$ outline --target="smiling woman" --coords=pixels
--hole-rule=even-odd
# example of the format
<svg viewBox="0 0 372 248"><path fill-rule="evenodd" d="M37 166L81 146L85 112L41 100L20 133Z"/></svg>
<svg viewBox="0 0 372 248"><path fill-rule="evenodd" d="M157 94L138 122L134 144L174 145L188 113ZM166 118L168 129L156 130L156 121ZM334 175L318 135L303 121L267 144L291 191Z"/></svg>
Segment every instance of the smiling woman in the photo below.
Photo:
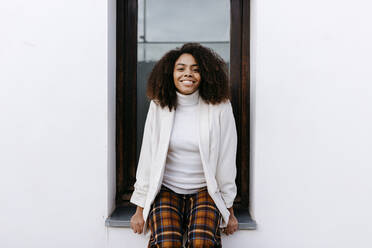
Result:
<svg viewBox="0 0 372 248"><path fill-rule="evenodd" d="M226 63L210 49L195 43L187 43L180 48L173 49L164 55L154 67L148 81L147 95L151 101L146 120L144 134L133 193L130 201L138 207L131 219L131 226L134 232L139 233L149 228L152 232L148 247L181 247L184 233L187 238L186 247L221 247L220 226L226 234L233 234L238 229L238 222L234 214L233 203L238 190L235 183L236 170L237 133L230 98Z"/></svg>

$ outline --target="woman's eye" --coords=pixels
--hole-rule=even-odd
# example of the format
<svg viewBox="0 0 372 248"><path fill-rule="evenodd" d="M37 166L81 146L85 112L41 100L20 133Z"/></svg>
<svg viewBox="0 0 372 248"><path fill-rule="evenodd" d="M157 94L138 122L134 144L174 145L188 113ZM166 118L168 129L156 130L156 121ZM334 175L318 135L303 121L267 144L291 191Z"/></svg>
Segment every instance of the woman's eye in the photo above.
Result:
<svg viewBox="0 0 372 248"><path fill-rule="evenodd" d="M179 71L183 71L185 69L181 68L176 69Z"/></svg>

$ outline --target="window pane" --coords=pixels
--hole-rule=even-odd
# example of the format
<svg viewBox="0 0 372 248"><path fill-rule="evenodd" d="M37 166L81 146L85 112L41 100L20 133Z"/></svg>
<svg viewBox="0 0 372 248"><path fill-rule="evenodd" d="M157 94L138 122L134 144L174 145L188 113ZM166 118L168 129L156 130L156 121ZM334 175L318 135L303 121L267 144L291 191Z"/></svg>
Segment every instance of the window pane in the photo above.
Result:
<svg viewBox="0 0 372 248"><path fill-rule="evenodd" d="M200 42L205 41L229 41L230 9L230 1L226 0L139 0L138 6L139 10L138 16L139 34L143 36L145 41L154 42L179 42L196 41Z"/></svg>
<svg viewBox="0 0 372 248"><path fill-rule="evenodd" d="M203 45L211 48L215 51L228 63L230 59L230 0L189 0L185 1L177 0L138 0L138 52L137 75L137 161L139 155L142 139L144 124L149 104L145 94L147 79L155 63L168 51L181 46L187 42L199 42Z"/></svg>

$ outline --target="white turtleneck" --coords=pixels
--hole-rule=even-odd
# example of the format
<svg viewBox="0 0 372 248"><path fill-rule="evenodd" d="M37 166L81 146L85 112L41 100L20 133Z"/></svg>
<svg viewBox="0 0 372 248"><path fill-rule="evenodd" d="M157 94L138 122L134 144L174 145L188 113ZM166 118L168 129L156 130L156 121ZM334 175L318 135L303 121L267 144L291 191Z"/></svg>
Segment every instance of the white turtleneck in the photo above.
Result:
<svg viewBox="0 0 372 248"><path fill-rule="evenodd" d="M177 92L177 107L175 113L173 126L167 156L163 181L163 185L180 194L191 194L195 193L202 187L206 186L206 182L202 166L199 148L198 108L199 96L198 90L188 96Z"/></svg>

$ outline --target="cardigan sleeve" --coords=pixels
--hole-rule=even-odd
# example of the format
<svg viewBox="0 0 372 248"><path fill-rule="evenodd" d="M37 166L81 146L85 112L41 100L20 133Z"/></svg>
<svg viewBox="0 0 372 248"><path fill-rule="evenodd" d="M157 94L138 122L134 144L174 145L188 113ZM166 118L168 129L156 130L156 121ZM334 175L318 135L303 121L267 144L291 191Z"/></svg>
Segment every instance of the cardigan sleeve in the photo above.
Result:
<svg viewBox="0 0 372 248"><path fill-rule="evenodd" d="M134 191L131 197L130 202L140 207L144 207L149 187L149 183L151 162L152 152L151 141L153 126L155 108L153 100L150 104L145 123L144 131L141 149L136 175L136 181L134 185Z"/></svg>
<svg viewBox="0 0 372 248"><path fill-rule="evenodd" d="M230 101L228 103L224 104L224 108L221 113L220 118L220 142L219 149L218 162L216 170L216 179L223 199L227 208L232 208L235 197L237 193L237 188L235 183L236 173L236 162L237 140L237 134L235 121L232 108Z"/></svg>

